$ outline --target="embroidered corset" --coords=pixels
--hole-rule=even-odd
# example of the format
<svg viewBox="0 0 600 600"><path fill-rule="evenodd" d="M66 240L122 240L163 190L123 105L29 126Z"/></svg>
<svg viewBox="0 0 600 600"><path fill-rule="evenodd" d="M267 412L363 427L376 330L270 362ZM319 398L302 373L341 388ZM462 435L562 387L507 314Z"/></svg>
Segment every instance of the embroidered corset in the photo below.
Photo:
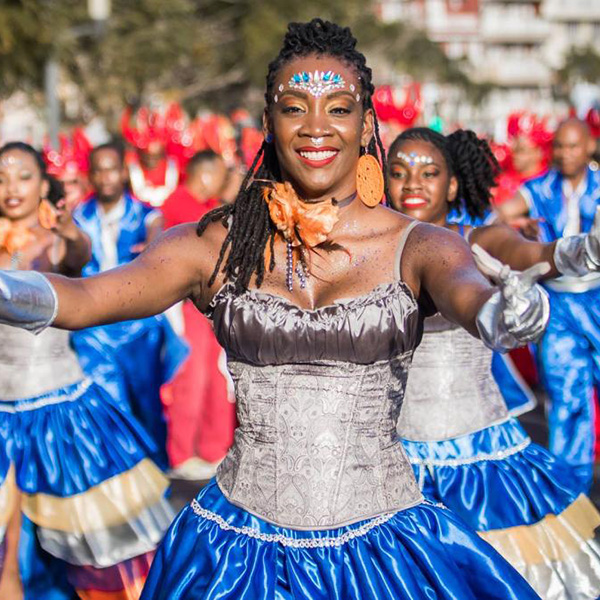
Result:
<svg viewBox="0 0 600 600"><path fill-rule="evenodd" d="M233 503L273 523L299 529L324 529L340 526L416 504L422 500L404 451L396 441L395 429L402 402L410 359L422 328L416 302L403 282L399 281L378 287L366 295L314 310L303 310L282 298L252 290L236 297L228 284L215 297L210 310L217 337L228 353L230 370L235 384L238 422L234 444L217 472L217 481L224 494Z"/></svg>
<svg viewBox="0 0 600 600"><path fill-rule="evenodd" d="M491 372L492 352L480 341L458 326L451 323L439 315L425 320L424 335L419 348L415 351L409 375L404 403L398 425L398 434L405 439L419 441L441 441L483 429L508 418L507 408Z"/></svg>
<svg viewBox="0 0 600 600"><path fill-rule="evenodd" d="M15 400L31 398L77 382L84 378L76 356L69 346L69 332L51 328L46 329L37 336L28 331L5 325L0 325L0 400Z"/></svg>

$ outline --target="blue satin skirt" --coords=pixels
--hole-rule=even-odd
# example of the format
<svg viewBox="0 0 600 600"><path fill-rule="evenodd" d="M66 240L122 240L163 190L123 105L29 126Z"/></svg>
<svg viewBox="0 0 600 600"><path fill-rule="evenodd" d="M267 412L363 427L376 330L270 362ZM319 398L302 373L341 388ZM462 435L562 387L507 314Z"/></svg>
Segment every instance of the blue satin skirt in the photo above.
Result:
<svg viewBox="0 0 600 600"><path fill-rule="evenodd" d="M163 469L169 467L166 448L167 430L160 395L160 386L171 380L188 355L189 347L174 331L164 314L144 319L105 325L74 332L71 336L72 345L86 374L105 389L122 410L132 412L155 444L151 458Z"/></svg>
<svg viewBox="0 0 600 600"><path fill-rule="evenodd" d="M123 413L98 385L86 379L33 398L0 402L0 524L3 528L18 507L33 525L41 548L54 559L62 562L71 583L82 597L91 598L98 592L105 594L102 598L130 598L141 591L154 551L172 519L172 511L165 497L168 482L156 465L146 457L153 447L148 437L131 416ZM23 572L25 580L38 566L30 564ZM21 567L32 557L21 556Z"/></svg>
<svg viewBox="0 0 600 600"><path fill-rule="evenodd" d="M586 496L580 495L578 483L571 466L555 457L543 448L533 443L516 420L511 419L474 433L438 442L402 441L425 497L434 502L441 502L461 517L515 566L544 599L557 600L572 598L596 600L600 595L600 515Z"/></svg>
<svg viewBox="0 0 600 600"><path fill-rule="evenodd" d="M282 600L300 599L323 600L449 599L458 600L526 600L538 597L524 580L490 547L448 510L426 503L404 510L336 529L315 531L297 530L276 526L229 503L213 479L200 493L194 501L179 514L158 550L142 595L142 600Z"/></svg>

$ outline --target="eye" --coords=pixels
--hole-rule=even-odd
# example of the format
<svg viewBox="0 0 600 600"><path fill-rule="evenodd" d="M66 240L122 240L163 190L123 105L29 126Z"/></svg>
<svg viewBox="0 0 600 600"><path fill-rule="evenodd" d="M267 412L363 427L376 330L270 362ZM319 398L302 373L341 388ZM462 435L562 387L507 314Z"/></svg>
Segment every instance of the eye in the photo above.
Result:
<svg viewBox="0 0 600 600"><path fill-rule="evenodd" d="M401 171L392 171L390 174L391 178L396 179L401 179L405 177L405 173Z"/></svg>
<svg viewBox="0 0 600 600"><path fill-rule="evenodd" d="M351 109L344 107L335 107L330 110L331 115L332 114L337 114L344 115L349 114L353 111Z"/></svg>
<svg viewBox="0 0 600 600"><path fill-rule="evenodd" d="M32 178L32 174L28 172L24 172L26 173L21 173L20 176L21 180L29 180Z"/></svg>
<svg viewBox="0 0 600 600"><path fill-rule="evenodd" d="M284 114L294 114L301 113L302 111L301 107L295 106L288 106L281 109Z"/></svg>
<svg viewBox="0 0 600 600"><path fill-rule="evenodd" d="M423 173L423 177L427 179L434 178L440 175L438 170L434 170L432 171L427 171Z"/></svg>

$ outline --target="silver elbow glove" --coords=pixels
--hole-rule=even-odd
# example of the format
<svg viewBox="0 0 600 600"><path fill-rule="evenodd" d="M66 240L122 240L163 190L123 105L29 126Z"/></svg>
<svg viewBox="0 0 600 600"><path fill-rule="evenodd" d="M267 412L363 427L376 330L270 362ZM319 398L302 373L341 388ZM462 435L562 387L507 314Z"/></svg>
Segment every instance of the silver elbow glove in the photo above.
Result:
<svg viewBox="0 0 600 600"><path fill-rule="evenodd" d="M577 277L600 271L600 207L597 207L593 224L589 233L565 237L557 241L554 252L554 260L557 270L563 275Z"/></svg>
<svg viewBox="0 0 600 600"><path fill-rule="evenodd" d="M51 325L57 315L58 305L56 293L49 280L43 274L33 271L8 271L0 270L0 323L22 328L37 333Z"/></svg>
<svg viewBox="0 0 600 600"><path fill-rule="evenodd" d="M502 352L539 340L545 329L549 320L550 310L548 295L535 281L550 270L549 263L539 263L522 272L513 271L506 265L492 257L479 246L475 245L472 248L474 256L480 270L498 283L500 289L492 295L481 308L477 316L476 323L481 339L487 347Z"/></svg>

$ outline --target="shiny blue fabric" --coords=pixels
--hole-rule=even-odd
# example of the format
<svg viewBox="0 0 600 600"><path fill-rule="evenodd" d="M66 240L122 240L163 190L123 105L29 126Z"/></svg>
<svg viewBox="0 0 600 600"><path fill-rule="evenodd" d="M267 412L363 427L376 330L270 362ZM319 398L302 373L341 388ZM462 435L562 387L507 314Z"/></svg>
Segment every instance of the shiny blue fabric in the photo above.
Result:
<svg viewBox="0 0 600 600"><path fill-rule="evenodd" d="M142 595L142 600L280 600L300 599L323 600L449 599L460 600L526 600L538 597L524 580L493 550L449 511L429 504L422 504L397 513L362 536L351 539L342 545L313 548L295 548L273 541L259 540L239 532L223 530L215 521L197 515L190 506L184 508L171 527L157 553ZM198 495L197 500L201 506L224 519L230 526L251 528L265 534L280 534L288 538L309 540L336 537L361 526L364 522L333 530L317 531L300 531L275 526L229 503L213 480Z"/></svg>
<svg viewBox="0 0 600 600"><path fill-rule="evenodd" d="M43 550L35 533L35 526L26 516L22 514L22 525L19 543L19 569L24 591L24 600L73 600L77 597L73 588L67 581L67 569L65 564Z"/></svg>
<svg viewBox="0 0 600 600"><path fill-rule="evenodd" d="M503 398L511 415L516 416L523 414L535 408L536 404L536 400L535 396L516 368L509 354L502 354L494 352L492 358L492 363L491 368L493 376L499 388Z"/></svg>
<svg viewBox="0 0 600 600"><path fill-rule="evenodd" d="M579 496L577 481L569 465L553 456L546 449L531 443L516 453L510 453L526 444L530 440L515 418L502 423L488 427L480 431L448 440L436 442L418 442L402 440L424 494L431 502L441 502L461 517L475 530L486 531L536 523L549 514L559 514ZM461 461L468 464L438 464L446 461ZM433 465L415 464L427 461L436 461ZM499 453L506 456L498 461Z"/></svg>
<svg viewBox="0 0 600 600"><path fill-rule="evenodd" d="M71 339L85 372L107 391L118 403L123 410L131 410L155 443L156 450L150 457L163 469L168 467L166 444L167 431L160 396L160 387L171 379L188 354L188 346L174 331L164 314L140 320L129 321L82 330L73 333ZM125 212L120 224L120 231L117 243L118 264L125 264L133 260L137 255L131 248L146 241L146 219L157 210L147 207L126 193L125 198ZM92 239L92 258L83 271L84 277L99 273L103 253L97 200L93 198L76 209L74 217L79 225Z"/></svg>
<svg viewBox="0 0 600 600"><path fill-rule="evenodd" d="M588 494L592 484L593 474L595 431L594 424L594 388L600 384L600 288L577 294L549 290L551 317L547 329L539 345L539 355L541 380L549 395L550 403L548 415L549 423L549 447L552 452L571 464L579 482L579 490Z"/></svg>
<svg viewBox="0 0 600 600"><path fill-rule="evenodd" d="M30 494L43 493L64 497L84 492L110 478L131 469L154 449L151 441L134 419L124 414L115 406L102 388L92 383L77 400L53 403L31 410L23 410L35 403L50 402L73 395L83 383L78 383L35 398L16 401L0 401L0 449L15 466L17 487L22 491ZM18 412L4 412L14 408L22 410Z"/></svg>
<svg viewBox="0 0 600 600"><path fill-rule="evenodd" d="M550 399L549 425L550 431L550 450L573 466L579 481L580 491L588 493L591 487L593 472L594 444L593 388L600 383L599 371L600 351L600 288L579 294L553 291L548 288L551 309L549 325L540 344L539 353L540 376ZM531 216L540 219L541 241L551 242L561 237L567 222L567 211L562 192L563 178L557 170L551 169L547 174L526 182L520 191L529 203ZM596 208L600 203L600 172L587 169L587 187L579 202L581 232L588 232L593 222Z"/></svg>

